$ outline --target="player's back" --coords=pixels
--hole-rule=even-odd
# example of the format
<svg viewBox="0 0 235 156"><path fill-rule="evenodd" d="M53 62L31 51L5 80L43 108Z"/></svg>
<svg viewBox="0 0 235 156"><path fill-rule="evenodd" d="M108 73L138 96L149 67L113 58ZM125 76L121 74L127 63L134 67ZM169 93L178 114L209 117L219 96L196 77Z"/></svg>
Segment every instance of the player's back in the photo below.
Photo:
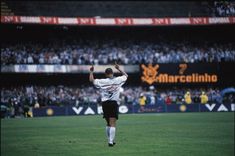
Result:
<svg viewBox="0 0 235 156"><path fill-rule="evenodd" d="M102 101L113 100L118 101L120 93L120 87L124 84L127 79L127 77L125 76L120 76L116 77L101 79L95 79L94 82L95 87L99 88L101 90L101 94L102 98L101 99Z"/></svg>

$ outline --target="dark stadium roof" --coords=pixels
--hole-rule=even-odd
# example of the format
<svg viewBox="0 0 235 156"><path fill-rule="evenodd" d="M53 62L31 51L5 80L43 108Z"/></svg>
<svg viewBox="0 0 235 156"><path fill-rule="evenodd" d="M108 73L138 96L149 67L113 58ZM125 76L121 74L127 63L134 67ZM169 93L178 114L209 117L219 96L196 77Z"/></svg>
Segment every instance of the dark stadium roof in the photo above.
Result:
<svg viewBox="0 0 235 156"><path fill-rule="evenodd" d="M8 0L3 2L4 6L10 10L12 14L16 15L29 16L49 16L72 17L78 16L81 17L94 17L98 16L105 17L177 17L200 16L210 16L209 2L204 1L12 1Z"/></svg>

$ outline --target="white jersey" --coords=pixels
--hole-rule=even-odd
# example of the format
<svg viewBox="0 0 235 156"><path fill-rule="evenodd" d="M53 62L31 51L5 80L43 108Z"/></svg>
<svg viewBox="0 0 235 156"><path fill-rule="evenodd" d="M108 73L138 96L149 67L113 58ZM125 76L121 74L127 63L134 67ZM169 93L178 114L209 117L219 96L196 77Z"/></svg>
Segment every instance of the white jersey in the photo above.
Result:
<svg viewBox="0 0 235 156"><path fill-rule="evenodd" d="M127 78L124 74L123 76L116 77L103 79L94 79L94 82L93 82L96 88L99 88L101 91L101 101L103 102L108 100L112 100L117 101L119 100L120 92L120 87L126 82Z"/></svg>

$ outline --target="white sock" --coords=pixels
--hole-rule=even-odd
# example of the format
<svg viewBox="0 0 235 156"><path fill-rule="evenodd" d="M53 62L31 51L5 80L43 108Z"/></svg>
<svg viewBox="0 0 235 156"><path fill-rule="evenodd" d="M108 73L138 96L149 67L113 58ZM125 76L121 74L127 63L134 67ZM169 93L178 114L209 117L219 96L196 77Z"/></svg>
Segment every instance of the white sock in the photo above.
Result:
<svg viewBox="0 0 235 156"><path fill-rule="evenodd" d="M110 132L110 127L108 126L106 126L106 135L109 140L110 133L109 130Z"/></svg>
<svg viewBox="0 0 235 156"><path fill-rule="evenodd" d="M114 142L116 129L115 127L110 127L110 131L109 135L110 133L109 139L109 143L113 144L112 143Z"/></svg>

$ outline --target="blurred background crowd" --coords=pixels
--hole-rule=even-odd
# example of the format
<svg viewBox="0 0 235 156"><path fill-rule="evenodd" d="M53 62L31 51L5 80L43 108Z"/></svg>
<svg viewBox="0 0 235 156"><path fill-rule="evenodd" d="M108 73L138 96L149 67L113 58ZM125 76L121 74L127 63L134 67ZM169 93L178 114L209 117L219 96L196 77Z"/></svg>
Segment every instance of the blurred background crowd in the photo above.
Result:
<svg viewBox="0 0 235 156"><path fill-rule="evenodd" d="M160 42L154 43L142 41L136 42L132 41L108 40L104 41L98 40L94 41L84 40L78 40L68 41L64 40L50 43L50 44L31 43L17 44L11 45L3 44L1 48L1 64L72 64L84 65L91 64L109 64L117 61L121 64L130 64L153 63L179 63L186 62L184 63L206 62L230 62L235 61L235 45L231 43L221 44L209 44L205 42L204 44L194 44L187 42Z"/></svg>
<svg viewBox="0 0 235 156"><path fill-rule="evenodd" d="M214 9L213 7L212 11L215 16L231 16L235 15L235 4L234 2L226 1L215 1L214 4Z"/></svg>
<svg viewBox="0 0 235 156"><path fill-rule="evenodd" d="M17 113L22 112L25 108L29 109L31 107L37 108L41 107L50 106L74 106L78 107L84 105L95 105L100 104L100 95L97 89L93 87L84 86L82 87L74 87L59 85L61 86L24 86L8 88L2 88L1 95L1 103L5 103L9 108L13 108ZM198 88L194 89L186 88L160 89L158 89L153 86L147 87L148 88L137 86L130 86L128 87L121 88L121 99L119 104L132 105L138 105L142 106L149 105L160 105L183 104L202 103L200 104L213 103L234 103L235 101L234 93L230 94L223 94L222 89L214 88Z"/></svg>

